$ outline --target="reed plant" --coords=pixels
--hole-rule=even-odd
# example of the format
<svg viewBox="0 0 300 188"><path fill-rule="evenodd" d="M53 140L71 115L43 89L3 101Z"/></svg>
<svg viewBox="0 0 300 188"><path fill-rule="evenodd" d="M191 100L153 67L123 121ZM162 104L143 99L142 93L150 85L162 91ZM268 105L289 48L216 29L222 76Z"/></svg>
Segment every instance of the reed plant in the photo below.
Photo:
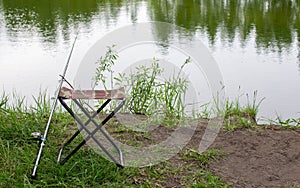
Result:
<svg viewBox="0 0 300 188"><path fill-rule="evenodd" d="M192 59L188 58L181 67L177 75L173 75L168 79L167 79L163 82L161 90L162 90L163 96L163 100L165 105L165 109L167 117L172 117L170 118L176 117L180 119L180 118L185 116L185 100L184 102L186 91L187 93L188 85L189 83L187 79L183 78L181 74L185 65L187 65L191 60Z"/></svg>
<svg viewBox="0 0 300 188"><path fill-rule="evenodd" d="M160 106L162 97L161 92L161 83L157 80L163 71L160 67L157 60L153 59L153 62L150 67L145 66L143 65L136 67L136 71L125 77L127 84L126 86L130 88L130 93L128 94L129 98L127 106L130 112L138 114L144 114L149 115L154 113L156 109L161 108Z"/></svg>
<svg viewBox="0 0 300 188"><path fill-rule="evenodd" d="M138 114L150 115L163 112L167 118L181 118L185 116L184 109L185 111L185 103L184 101L188 86L188 80L182 76L183 69L191 60L189 57L180 68L180 70L176 75L174 74L167 78L162 79L163 68L160 68L159 61L154 58L150 66L142 65L136 67L130 74L120 73L114 77L112 67L115 63L117 61L118 55L113 49L113 47L109 47L107 52L104 57L101 57L97 64L98 66L95 75L95 86L101 83L105 89L107 88L105 75L110 74L116 84L114 85L125 86L126 88L128 99L126 103L124 112L128 112ZM110 84L113 84L112 80Z"/></svg>

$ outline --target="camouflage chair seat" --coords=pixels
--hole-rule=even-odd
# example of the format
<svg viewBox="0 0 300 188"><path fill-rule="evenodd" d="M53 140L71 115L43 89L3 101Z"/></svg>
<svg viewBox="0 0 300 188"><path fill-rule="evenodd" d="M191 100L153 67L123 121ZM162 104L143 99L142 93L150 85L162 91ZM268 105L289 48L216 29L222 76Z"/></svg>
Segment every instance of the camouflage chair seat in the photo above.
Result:
<svg viewBox="0 0 300 188"><path fill-rule="evenodd" d="M76 90L70 89L66 87L62 87L59 93L59 97L63 98L64 99L121 99L121 100L125 98L125 91L124 87L112 90Z"/></svg>

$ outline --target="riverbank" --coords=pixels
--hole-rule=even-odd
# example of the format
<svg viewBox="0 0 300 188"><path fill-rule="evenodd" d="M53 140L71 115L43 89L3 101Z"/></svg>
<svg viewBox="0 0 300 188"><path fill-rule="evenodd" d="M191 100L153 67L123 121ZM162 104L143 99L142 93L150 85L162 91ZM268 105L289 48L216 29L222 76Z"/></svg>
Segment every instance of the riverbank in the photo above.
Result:
<svg viewBox="0 0 300 188"><path fill-rule="evenodd" d="M224 124L212 146L202 154L198 153L198 147L208 121L207 119L198 119L198 126L192 138L186 147L182 148L178 154L166 161L150 167L138 168L127 167L119 168L114 164L104 159L88 147L84 147L80 150L63 166L56 163L59 145L78 127L66 112L59 111L54 114L39 169L37 180L31 180L30 175L38 149L38 141L31 137L32 132L43 132L48 119L49 103L40 101L37 105L29 111L22 109L21 105L7 108L3 99L0 105L0 154L0 187L47 187L132 187L229 187L262 186L299 187L300 183L300 145L300 131L297 127L285 126L257 125L251 116L231 114L225 119ZM130 139L133 144L155 141L158 142L175 127L159 126L147 134L124 130L117 132L112 129L108 129L113 137ZM112 127L116 126L118 122L113 122Z"/></svg>

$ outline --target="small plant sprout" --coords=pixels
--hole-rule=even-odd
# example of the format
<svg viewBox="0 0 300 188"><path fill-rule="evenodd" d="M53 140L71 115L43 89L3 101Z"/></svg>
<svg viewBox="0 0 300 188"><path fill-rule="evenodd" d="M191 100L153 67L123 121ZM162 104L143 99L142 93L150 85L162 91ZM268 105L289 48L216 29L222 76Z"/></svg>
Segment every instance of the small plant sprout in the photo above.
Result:
<svg viewBox="0 0 300 188"><path fill-rule="evenodd" d="M115 45L110 46L112 47L107 47L108 49L104 57L101 56L99 60L95 63L99 66L96 69L95 78L94 76L95 81L94 86L95 87L101 83L99 83L100 81L104 88L105 89L107 89L106 80L106 74L110 74L111 86L112 88L113 86L113 72L112 67L115 63L118 57L118 55L116 51L114 49Z"/></svg>
<svg viewBox="0 0 300 188"><path fill-rule="evenodd" d="M0 99L0 112L7 112L6 107L7 109L8 97L5 93L4 93L3 93Z"/></svg>
<svg viewBox="0 0 300 188"><path fill-rule="evenodd" d="M258 113L259 107L265 98L263 98L258 101L257 97L258 93L257 89L256 91L254 91L253 95L253 99L251 100L248 94L246 94L247 100L247 104L245 108L245 111L247 114L255 119L256 119Z"/></svg>
<svg viewBox="0 0 300 188"><path fill-rule="evenodd" d="M296 127L300 127L300 118L294 118L282 119L278 114L277 117L275 121L273 121L273 123L278 124L285 127L295 128Z"/></svg>
<svg viewBox="0 0 300 188"><path fill-rule="evenodd" d="M182 73L184 67L191 61L190 57L185 60L185 61L183 65L182 64L180 70L176 76L174 75L169 79L164 82L163 85L162 91L164 94L163 98L165 102L166 111L166 115L169 117L175 117L179 118L184 116L185 103L184 102L185 95L188 88L188 80L181 77L181 71Z"/></svg>

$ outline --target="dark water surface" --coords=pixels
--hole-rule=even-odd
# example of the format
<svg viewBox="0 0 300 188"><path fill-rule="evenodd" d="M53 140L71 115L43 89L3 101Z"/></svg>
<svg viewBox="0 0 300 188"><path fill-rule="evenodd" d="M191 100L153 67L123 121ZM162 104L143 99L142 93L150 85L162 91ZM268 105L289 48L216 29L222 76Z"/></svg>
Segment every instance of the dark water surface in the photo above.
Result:
<svg viewBox="0 0 300 188"><path fill-rule="evenodd" d="M157 32L157 38L164 41L172 41L173 34L178 34L183 37L200 38L215 58L222 73L227 97L236 98L245 93L251 94L257 89L259 98L266 97L260 108L259 116L274 119L278 114L283 118L299 117L300 105L300 0L286 0L282 1L272 0L263 1L257 0L172 0L159 0L155 1L147 0L91 0L87 1L77 0L54 0L48 1L26 0L0 0L0 89L7 92L15 91L18 95L29 97L33 95L38 95L39 91L47 88L49 92L53 93L57 84L58 76L62 71L72 42L76 33L78 32L78 39L68 72L68 77L72 79L85 52L92 45L106 33L129 24L150 21L170 22L187 30L182 34L175 30L168 33ZM240 100L246 100L245 96Z"/></svg>

